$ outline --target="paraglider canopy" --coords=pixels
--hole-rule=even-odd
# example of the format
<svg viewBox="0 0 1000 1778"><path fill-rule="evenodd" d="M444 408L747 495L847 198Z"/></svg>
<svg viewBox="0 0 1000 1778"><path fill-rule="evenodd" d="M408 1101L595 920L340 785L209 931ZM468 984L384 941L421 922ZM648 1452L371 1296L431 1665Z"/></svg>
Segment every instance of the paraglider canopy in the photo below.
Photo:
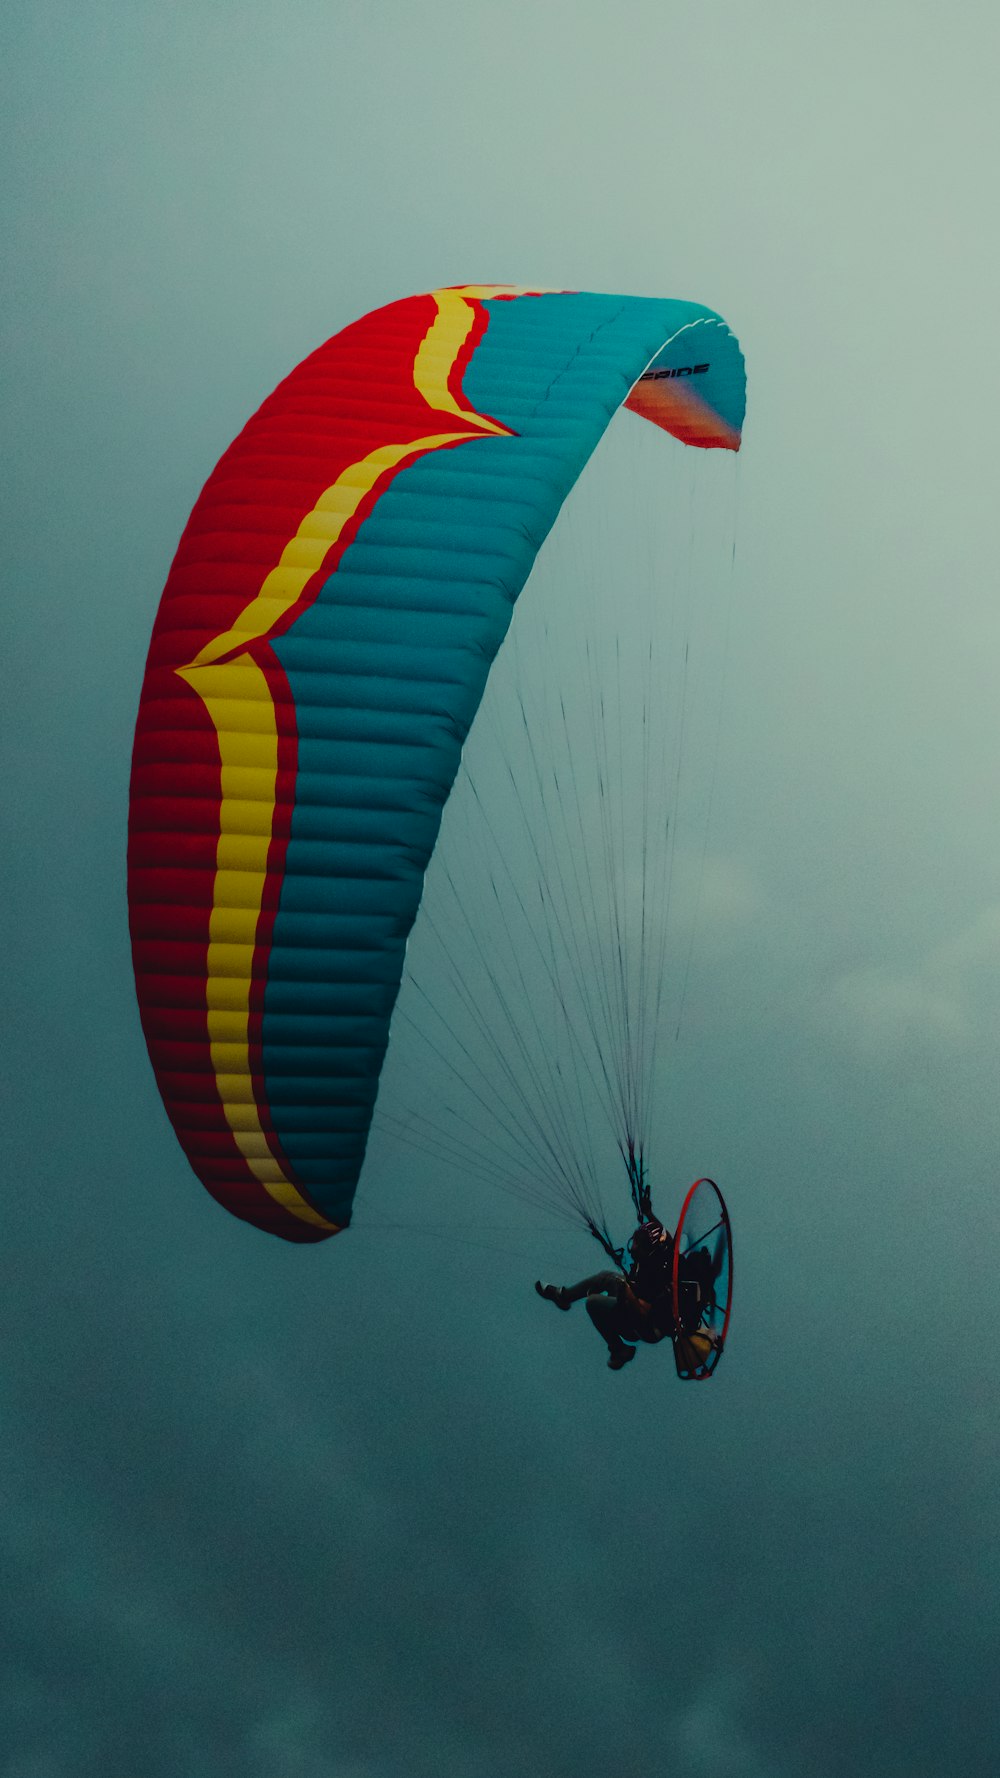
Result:
<svg viewBox="0 0 1000 1778"><path fill-rule="evenodd" d="M743 358L721 317L690 301L467 285L406 299L363 318L318 348L268 398L220 460L193 509L168 577L155 623L137 720L130 802L129 900L135 974L143 1027L163 1101L185 1152L204 1186L237 1217L291 1242L321 1242L349 1224L425 871L487 677L541 543L614 413L625 404L690 446L737 451L746 401Z"/></svg>

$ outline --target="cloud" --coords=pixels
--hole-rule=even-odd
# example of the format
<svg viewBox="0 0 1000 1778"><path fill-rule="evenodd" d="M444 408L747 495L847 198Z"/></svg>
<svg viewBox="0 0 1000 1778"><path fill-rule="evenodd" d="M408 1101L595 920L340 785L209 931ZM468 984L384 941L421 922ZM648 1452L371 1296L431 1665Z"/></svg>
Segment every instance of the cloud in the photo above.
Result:
<svg viewBox="0 0 1000 1778"><path fill-rule="evenodd" d="M941 988L922 974L897 975L876 967L849 972L834 984L826 1004L833 1032L840 1040L868 1055L885 1056L919 1044L951 1050L965 1047L972 1034L968 1014L958 993Z"/></svg>
<svg viewBox="0 0 1000 1778"><path fill-rule="evenodd" d="M997 1013L996 985L1000 974L1000 904L982 909L965 927L936 945L904 970L878 964L848 971L835 980L823 1000L820 1014L831 1035L839 1042L862 1053L867 1058L898 1059L919 1051L945 1056L966 1053L981 1043Z"/></svg>
<svg viewBox="0 0 1000 1778"><path fill-rule="evenodd" d="M747 929L757 921L768 905L765 889L749 860L734 854L707 856L701 877L700 894L699 928L721 936L744 937Z"/></svg>
<svg viewBox="0 0 1000 1778"><path fill-rule="evenodd" d="M964 928L956 935L944 941L932 952L929 962L931 969L940 972L950 971L965 974L971 971L980 976L983 971L994 971L1000 974L1000 903L987 906Z"/></svg>
<svg viewBox="0 0 1000 1778"><path fill-rule="evenodd" d="M714 1673L696 1694L678 1721L676 1736L678 1751L693 1778L778 1778L778 1770L770 1757L764 1759L746 1734L740 1721L750 1689L747 1678L737 1670Z"/></svg>

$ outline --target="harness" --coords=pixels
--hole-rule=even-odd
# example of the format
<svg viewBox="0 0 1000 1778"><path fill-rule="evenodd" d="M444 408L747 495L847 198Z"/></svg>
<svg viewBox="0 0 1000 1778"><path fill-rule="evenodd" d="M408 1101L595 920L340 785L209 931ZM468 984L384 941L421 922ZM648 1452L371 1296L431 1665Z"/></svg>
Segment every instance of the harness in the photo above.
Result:
<svg viewBox="0 0 1000 1778"><path fill-rule="evenodd" d="M641 1324L655 1334L656 1339L673 1332L673 1290L672 1286L673 1242L668 1238L660 1241L635 1258L626 1282L627 1297Z"/></svg>

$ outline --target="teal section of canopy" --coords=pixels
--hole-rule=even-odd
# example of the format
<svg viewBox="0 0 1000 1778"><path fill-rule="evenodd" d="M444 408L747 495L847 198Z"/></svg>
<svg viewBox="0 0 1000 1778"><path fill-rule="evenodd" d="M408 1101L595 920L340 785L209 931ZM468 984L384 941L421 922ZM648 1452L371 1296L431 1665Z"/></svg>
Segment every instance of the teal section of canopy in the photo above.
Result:
<svg viewBox="0 0 1000 1778"><path fill-rule="evenodd" d="M262 1038L266 1094L283 1151L316 1208L341 1225L349 1220L410 933L442 813L488 674L536 555L574 481L633 384L672 336L703 321L721 330L729 347L720 412L737 429L742 422L743 376L738 347L711 310L668 300L560 294L489 301L489 324L464 372L463 393L474 408L510 427L515 437L483 436L428 454L401 470L389 484L313 603L273 645L294 697L299 741L296 798L265 989Z"/></svg>

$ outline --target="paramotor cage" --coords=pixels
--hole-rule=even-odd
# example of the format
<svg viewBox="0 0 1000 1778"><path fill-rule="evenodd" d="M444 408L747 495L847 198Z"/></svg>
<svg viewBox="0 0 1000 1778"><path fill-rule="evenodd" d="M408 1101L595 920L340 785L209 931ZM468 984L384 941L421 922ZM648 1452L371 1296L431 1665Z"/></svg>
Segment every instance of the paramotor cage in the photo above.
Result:
<svg viewBox="0 0 1000 1778"><path fill-rule="evenodd" d="M687 1194L675 1234L672 1281L674 1328L673 1346L677 1373L682 1380L704 1380L712 1375L722 1355L729 1326L732 1295L732 1240L728 1213L719 1188L711 1179L697 1179Z"/></svg>

